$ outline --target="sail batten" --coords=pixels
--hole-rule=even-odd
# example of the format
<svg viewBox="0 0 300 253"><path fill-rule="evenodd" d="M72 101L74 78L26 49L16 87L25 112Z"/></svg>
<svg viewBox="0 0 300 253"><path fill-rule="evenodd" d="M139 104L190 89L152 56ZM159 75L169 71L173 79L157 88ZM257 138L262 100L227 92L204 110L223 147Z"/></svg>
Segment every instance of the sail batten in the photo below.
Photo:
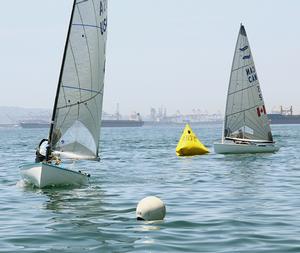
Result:
<svg viewBox="0 0 300 253"><path fill-rule="evenodd" d="M250 108L248 108L244 110L239 111L231 113L232 114L228 114L226 115L227 117L232 116L236 114L239 114L247 111L258 107L260 105L256 105Z"/></svg>
<svg viewBox="0 0 300 253"><path fill-rule="evenodd" d="M248 139L263 140L272 140L272 136L261 90L250 47L245 28L241 25L236 44L228 88L223 135L223 139L234 138L242 136Z"/></svg>
<svg viewBox="0 0 300 253"><path fill-rule="evenodd" d="M75 89L77 90L91 92L100 94L101 93L103 92L101 91L93 90L91 89L83 88L72 86L66 85L62 85L63 88Z"/></svg>
<svg viewBox="0 0 300 253"><path fill-rule="evenodd" d="M96 25L86 24L72 24L72 26L76 26L87 27L101 29L101 27Z"/></svg>
<svg viewBox="0 0 300 253"><path fill-rule="evenodd" d="M107 32L107 0L75 0L73 6L62 65L59 80L56 98L53 111L52 122L49 135L49 141L51 149L53 152L72 159L97 159L98 154L102 107L105 69L105 51Z"/></svg>
<svg viewBox="0 0 300 253"><path fill-rule="evenodd" d="M244 91L245 90L250 89L254 86L250 86L239 90L237 90L233 92L228 94L228 95L232 95L236 93Z"/></svg>
<svg viewBox="0 0 300 253"><path fill-rule="evenodd" d="M236 71L243 68L250 66L250 64L244 66L242 66L232 70L232 71Z"/></svg>

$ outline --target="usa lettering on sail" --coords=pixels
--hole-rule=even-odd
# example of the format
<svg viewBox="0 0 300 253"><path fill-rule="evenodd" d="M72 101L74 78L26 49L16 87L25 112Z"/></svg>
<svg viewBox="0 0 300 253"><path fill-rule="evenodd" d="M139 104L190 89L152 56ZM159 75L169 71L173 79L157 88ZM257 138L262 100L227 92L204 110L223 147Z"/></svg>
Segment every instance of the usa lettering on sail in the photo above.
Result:
<svg viewBox="0 0 300 253"><path fill-rule="evenodd" d="M107 8L107 0L104 0L100 1L99 13L100 17L101 17L106 14ZM100 21L100 27L101 35L102 35L106 32L107 28L107 17L106 15L102 21Z"/></svg>
<svg viewBox="0 0 300 253"><path fill-rule="evenodd" d="M106 11L107 9L107 0L102 0L104 1L100 1L100 8L99 13L101 17Z"/></svg>

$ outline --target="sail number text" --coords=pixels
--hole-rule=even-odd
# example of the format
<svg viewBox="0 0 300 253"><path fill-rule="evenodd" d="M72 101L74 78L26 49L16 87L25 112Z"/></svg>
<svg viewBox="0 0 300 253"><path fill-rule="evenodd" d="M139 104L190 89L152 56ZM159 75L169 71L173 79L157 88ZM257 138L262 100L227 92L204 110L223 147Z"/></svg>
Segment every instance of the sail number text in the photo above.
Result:
<svg viewBox="0 0 300 253"><path fill-rule="evenodd" d="M257 81L257 77L255 67L253 66L250 67L245 69L248 79L249 82L251 83L255 81Z"/></svg>
<svg viewBox="0 0 300 253"><path fill-rule="evenodd" d="M254 66L252 66L250 67L245 69L246 73L246 74L248 78L249 83L252 83L258 80L257 78L256 71ZM263 100L261 90L259 85L257 83L257 86L258 96L260 100Z"/></svg>
<svg viewBox="0 0 300 253"><path fill-rule="evenodd" d="M264 100L263 99L261 91L259 84L257 87L258 92L258 96L260 100Z"/></svg>
<svg viewBox="0 0 300 253"><path fill-rule="evenodd" d="M101 35L102 35L106 32L107 28L107 18L104 19L104 20L100 22L100 27Z"/></svg>
<svg viewBox="0 0 300 253"><path fill-rule="evenodd" d="M100 6L99 13L101 17L107 10L107 0L101 0L100 2Z"/></svg>
<svg viewBox="0 0 300 253"><path fill-rule="evenodd" d="M107 0L104 0L100 1L100 6L99 13L100 17L103 17L101 16L106 15L107 7ZM102 35L106 32L107 28L107 15L100 23L100 27L101 35Z"/></svg>

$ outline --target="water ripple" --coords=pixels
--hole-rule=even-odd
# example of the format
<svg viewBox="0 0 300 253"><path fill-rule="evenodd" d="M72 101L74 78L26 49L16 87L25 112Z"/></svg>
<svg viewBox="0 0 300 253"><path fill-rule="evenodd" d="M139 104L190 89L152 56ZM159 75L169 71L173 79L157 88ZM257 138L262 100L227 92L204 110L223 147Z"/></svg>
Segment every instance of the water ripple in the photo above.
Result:
<svg viewBox="0 0 300 253"><path fill-rule="evenodd" d="M175 154L175 148L184 126L102 129L101 152L101 162L83 162L79 164L92 175L89 186L76 188L72 187L52 188L41 190L25 184L20 178L18 167L22 162L32 162L35 145L48 133L42 129L33 131L16 128L0 129L1 142L0 181L0 225L0 252L167 252L258 252L300 252L300 240L297 236L300 232L300 176L299 141L300 126L273 126L274 137L281 148L277 154L241 155L218 155L213 152L212 143L218 139L223 126L209 124L192 127L201 140L211 149L212 153L204 156L179 158ZM138 202L143 198L150 195L158 196L166 203L167 215L164 221L156 222L143 222L135 220L135 209Z"/></svg>

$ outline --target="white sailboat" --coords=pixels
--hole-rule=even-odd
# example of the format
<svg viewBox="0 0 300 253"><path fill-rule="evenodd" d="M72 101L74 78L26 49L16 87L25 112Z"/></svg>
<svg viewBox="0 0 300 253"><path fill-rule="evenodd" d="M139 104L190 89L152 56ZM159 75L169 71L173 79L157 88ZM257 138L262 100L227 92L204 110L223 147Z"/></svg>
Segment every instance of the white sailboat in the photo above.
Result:
<svg viewBox="0 0 300 253"><path fill-rule="evenodd" d="M244 26L241 24L235 50L232 66L230 80L228 90L222 139L222 143L214 143L214 148L216 153L224 154L231 153L241 154L242 153L254 153L275 152L279 150L273 139L271 130L265 107L263 98L250 47Z"/></svg>
<svg viewBox="0 0 300 253"><path fill-rule="evenodd" d="M107 28L107 0L74 0L72 10L62 63L54 105L48 140L42 140L37 151L36 163L31 164L27 164L20 166L22 177L26 180L40 188L53 185L78 185L87 183L89 175L80 171L76 171L66 168L60 164L60 159L83 160L99 160L98 156L102 106L105 69L105 63Z"/></svg>

